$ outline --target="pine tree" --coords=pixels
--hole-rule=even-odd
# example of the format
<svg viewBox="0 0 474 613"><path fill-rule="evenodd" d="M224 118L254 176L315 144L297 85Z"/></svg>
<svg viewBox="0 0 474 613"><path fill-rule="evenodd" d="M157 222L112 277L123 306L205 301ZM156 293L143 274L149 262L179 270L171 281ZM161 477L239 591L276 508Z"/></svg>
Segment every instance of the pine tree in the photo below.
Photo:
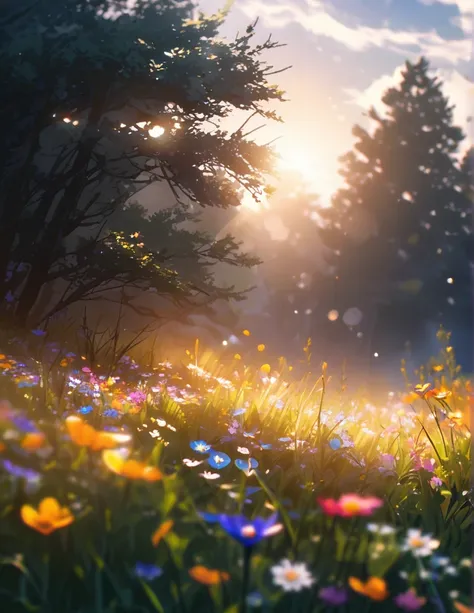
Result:
<svg viewBox="0 0 474 613"><path fill-rule="evenodd" d="M452 107L442 92L442 82L430 76L428 62L422 58L416 64L407 62L399 85L388 90L381 100L389 110L384 118L371 108L367 115L376 126L371 133L357 125L352 132L357 140L354 149L341 158L345 186L334 195L331 208L321 212L325 222L321 231L322 240L332 251L328 261L338 279L339 288L338 305L340 311L353 306L361 308L365 316L366 348L387 354L403 349L405 342L421 340L425 324L428 320L439 323L466 316L466 302L451 293L458 284L460 293L468 291L469 260L466 250L471 227L467 220L470 213L470 205L463 187L463 171L456 161L455 155L464 137L462 130L452 124ZM459 277L459 283L447 280Z"/></svg>

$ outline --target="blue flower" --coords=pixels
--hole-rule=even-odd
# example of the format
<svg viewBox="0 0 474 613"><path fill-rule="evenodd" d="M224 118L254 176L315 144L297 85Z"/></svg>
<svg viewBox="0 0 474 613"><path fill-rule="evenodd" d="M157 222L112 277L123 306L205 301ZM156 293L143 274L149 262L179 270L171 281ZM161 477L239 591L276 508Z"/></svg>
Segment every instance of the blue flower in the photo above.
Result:
<svg viewBox="0 0 474 613"><path fill-rule="evenodd" d="M247 472L249 471L257 468L259 464L258 461L253 458L249 458L247 459L239 459L235 460L235 464L238 469Z"/></svg>
<svg viewBox="0 0 474 613"><path fill-rule="evenodd" d="M234 411L232 415L235 417L239 416L245 413L246 412L246 408L239 408Z"/></svg>
<svg viewBox="0 0 474 613"><path fill-rule="evenodd" d="M219 515L218 521L223 530L230 536L246 547L250 547L258 543L263 539L278 533L282 530L282 524L277 523L277 514L275 513L266 519L259 517L250 520L242 515L231 516L224 514Z"/></svg>
<svg viewBox="0 0 474 613"><path fill-rule="evenodd" d="M261 449L264 450L268 450L272 449L272 444L267 444L261 443Z"/></svg>
<svg viewBox="0 0 474 613"><path fill-rule="evenodd" d="M338 438L334 438L329 441L329 446L334 450L338 450L341 446L341 440Z"/></svg>
<svg viewBox="0 0 474 613"><path fill-rule="evenodd" d="M292 440L292 438L290 437L282 437L278 439L281 442L291 442Z"/></svg>
<svg viewBox="0 0 474 613"><path fill-rule="evenodd" d="M199 512L199 516L205 521L208 523L219 523L219 521L220 515L218 514L203 512Z"/></svg>
<svg viewBox="0 0 474 613"><path fill-rule="evenodd" d="M226 454L222 452L218 452L212 451L208 459L208 462L211 467L215 469L220 469L224 468L230 464L231 458Z"/></svg>
<svg viewBox="0 0 474 613"><path fill-rule="evenodd" d="M261 490L261 488L256 486L250 486L246 488L245 492L246 496L250 496L257 492Z"/></svg>
<svg viewBox="0 0 474 613"><path fill-rule="evenodd" d="M255 429L249 432L244 431L243 433L244 437L249 438L254 438L258 431L256 427Z"/></svg>
<svg viewBox="0 0 474 613"><path fill-rule="evenodd" d="M252 592L247 595L246 601L247 599L247 605L252 608L257 608L262 606L264 602L264 599L262 595L258 592Z"/></svg>
<svg viewBox="0 0 474 613"><path fill-rule="evenodd" d="M85 415L88 414L93 411L93 407L91 405L87 405L82 407L77 411L80 413Z"/></svg>
<svg viewBox="0 0 474 613"><path fill-rule="evenodd" d="M137 562L135 568L135 573L137 577L144 579L148 581L151 581L159 577L163 574L163 570L159 567L155 565L141 562Z"/></svg>
<svg viewBox="0 0 474 613"><path fill-rule="evenodd" d="M110 409L105 409L103 412L103 416L106 417L118 418L117 417L121 414L116 409L108 408Z"/></svg>
<svg viewBox="0 0 474 613"><path fill-rule="evenodd" d="M202 440L195 440L190 443L190 448L198 453L200 453L205 454L210 452L211 448L211 447L206 441Z"/></svg>

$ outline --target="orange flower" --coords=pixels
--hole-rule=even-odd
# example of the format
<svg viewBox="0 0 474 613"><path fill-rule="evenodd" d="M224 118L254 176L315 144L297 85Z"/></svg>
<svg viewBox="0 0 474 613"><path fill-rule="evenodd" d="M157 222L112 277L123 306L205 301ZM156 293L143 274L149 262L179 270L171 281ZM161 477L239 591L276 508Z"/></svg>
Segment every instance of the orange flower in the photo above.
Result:
<svg viewBox="0 0 474 613"><path fill-rule="evenodd" d="M202 584L209 586L216 585L224 581L230 580L229 574L225 572L213 569L209 569L201 565L197 565L190 569L189 572L190 576L196 581Z"/></svg>
<svg viewBox="0 0 474 613"><path fill-rule="evenodd" d="M27 451L35 451L39 449L44 445L46 438L44 434L40 432L32 432L26 434L23 439L21 443L22 448Z"/></svg>
<svg viewBox="0 0 474 613"><path fill-rule="evenodd" d="M154 547L156 547L163 538L169 533L172 528L174 524L173 520L167 520L161 524L153 534L151 540Z"/></svg>
<svg viewBox="0 0 474 613"><path fill-rule="evenodd" d="M456 609L459 613L474 613L474 608L465 605L458 601L454 601L454 605Z"/></svg>
<svg viewBox="0 0 474 613"><path fill-rule="evenodd" d="M6 448L5 444L4 443L0 441L0 453L4 451Z"/></svg>
<svg viewBox="0 0 474 613"><path fill-rule="evenodd" d="M360 579L353 577L349 577L349 586L356 592L376 601L383 601L389 596L386 583L383 579L376 577L370 577L366 582L362 582Z"/></svg>
<svg viewBox="0 0 474 613"><path fill-rule="evenodd" d="M74 517L71 512L67 507L61 507L56 499L52 497L47 497L40 502L37 510L33 507L29 505L23 505L20 512L23 522L30 527L44 535L48 535L58 529L68 526L74 521Z"/></svg>
<svg viewBox="0 0 474 613"><path fill-rule="evenodd" d="M111 450L107 450L102 452L102 457L107 468L116 474L130 479L143 480L150 482L161 480L163 476L161 472L158 468L150 466L136 460L129 460L123 457L121 453Z"/></svg>
<svg viewBox="0 0 474 613"><path fill-rule="evenodd" d="M60 362L60 366L63 367L67 367L69 363L67 359L63 358Z"/></svg>
<svg viewBox="0 0 474 613"><path fill-rule="evenodd" d="M124 434L101 431L97 431L94 427L84 422L79 416L69 416L66 420L66 426L72 441L77 445L83 447L88 447L95 451L106 449L111 449L130 441L131 436Z"/></svg>

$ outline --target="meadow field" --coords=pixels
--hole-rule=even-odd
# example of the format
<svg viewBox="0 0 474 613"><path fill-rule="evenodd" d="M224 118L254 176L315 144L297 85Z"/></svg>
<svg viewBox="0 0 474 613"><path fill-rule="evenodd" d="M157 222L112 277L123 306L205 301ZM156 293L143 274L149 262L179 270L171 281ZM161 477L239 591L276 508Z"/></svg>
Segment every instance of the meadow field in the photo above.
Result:
<svg viewBox="0 0 474 613"><path fill-rule="evenodd" d="M459 371L447 332L439 334L440 354L416 373L405 373L406 389L390 391L383 397L371 398L371 389L353 394L325 362L311 374L307 346L308 374L298 380L283 358L275 364L265 363L265 346L253 346L253 337L246 331L247 350L226 361L195 346L173 365L166 361L146 364L125 355L103 367L53 342L42 331L33 331L27 340L11 342L0 354L0 471L1 531L0 588L3 611L50 613L202 613L423 611L441 613L470 611L472 498L469 413L472 400L472 382Z"/></svg>

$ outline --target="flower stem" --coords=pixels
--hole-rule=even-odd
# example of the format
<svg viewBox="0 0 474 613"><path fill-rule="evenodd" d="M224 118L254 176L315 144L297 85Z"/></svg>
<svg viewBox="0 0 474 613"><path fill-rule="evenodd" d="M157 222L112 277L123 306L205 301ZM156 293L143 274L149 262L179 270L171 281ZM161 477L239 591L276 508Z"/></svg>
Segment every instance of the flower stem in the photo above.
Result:
<svg viewBox="0 0 474 613"><path fill-rule="evenodd" d="M244 556L243 573L242 584L241 601L240 606L239 613L247 613L247 596L249 584L252 550L252 546L244 546Z"/></svg>

